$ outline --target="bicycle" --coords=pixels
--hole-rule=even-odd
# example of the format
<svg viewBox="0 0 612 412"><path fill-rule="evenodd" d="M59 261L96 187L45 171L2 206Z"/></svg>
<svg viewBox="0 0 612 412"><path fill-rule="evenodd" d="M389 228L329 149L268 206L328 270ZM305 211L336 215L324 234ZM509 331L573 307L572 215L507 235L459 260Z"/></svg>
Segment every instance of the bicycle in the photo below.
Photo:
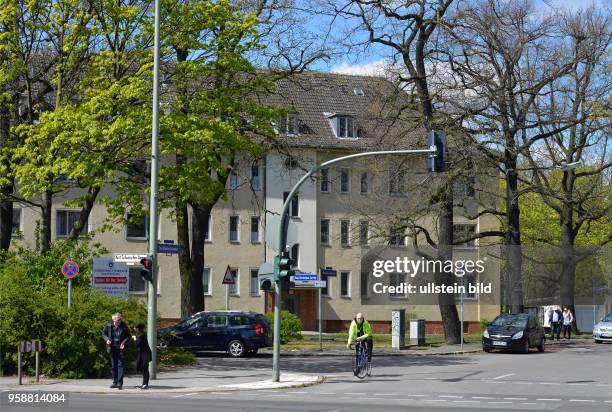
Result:
<svg viewBox="0 0 612 412"><path fill-rule="evenodd" d="M350 349L355 351L352 357L352 367L354 375L359 378L363 379L367 376L371 376L372 365L368 358L368 352L367 345L362 341L356 341L355 346L356 344L357 349L352 345L350 345Z"/></svg>

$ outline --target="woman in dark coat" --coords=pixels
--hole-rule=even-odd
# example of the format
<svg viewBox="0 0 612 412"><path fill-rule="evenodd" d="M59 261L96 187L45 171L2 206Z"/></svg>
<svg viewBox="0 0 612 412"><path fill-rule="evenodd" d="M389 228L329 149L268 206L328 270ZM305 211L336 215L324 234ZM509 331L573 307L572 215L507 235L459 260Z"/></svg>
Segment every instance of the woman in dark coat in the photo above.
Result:
<svg viewBox="0 0 612 412"><path fill-rule="evenodd" d="M151 350L148 343L147 336L144 332L144 324L138 322L134 328L137 333L135 339L137 351L137 355L136 366L137 372L142 372L143 376L143 384L136 388L143 389L148 389L149 377L149 372L148 365L152 358Z"/></svg>

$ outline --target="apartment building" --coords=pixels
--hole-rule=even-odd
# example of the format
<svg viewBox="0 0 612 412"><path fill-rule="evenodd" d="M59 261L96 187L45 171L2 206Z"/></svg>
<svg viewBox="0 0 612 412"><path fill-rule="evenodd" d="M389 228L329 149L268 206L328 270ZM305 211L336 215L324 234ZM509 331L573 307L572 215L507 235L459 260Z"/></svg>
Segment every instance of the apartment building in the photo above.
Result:
<svg viewBox="0 0 612 412"><path fill-rule="evenodd" d="M273 294L259 291L258 269L263 262L272 262L276 253L276 235L281 207L291 189L310 167L332 158L360 151L396 148L426 148L426 132L416 122L414 112L406 109L407 96L397 91L390 82L382 78L321 73L308 73L277 81L277 92L266 99L275 104L292 106L293 110L276 124L280 146L257 160L244 156L239 159L228 181L227 196L213 208L204 249L205 267L202 277L206 308L212 310L225 308L226 291L222 281L227 266L231 269L237 284L229 286L230 308L263 312L272 310ZM322 170L317 177L303 185L291 204L288 245L300 271L316 273L322 268L333 267L339 276L327 278L327 287L322 290L322 317L325 331L345 330L356 312L362 311L378 332L390 332L391 309L403 308L414 317L426 319L431 331L440 326L440 316L437 304L420 304L407 294L389 293L384 301L372 299L372 276L364 268L364 256L380 247L397 254L414 254L414 246L406 228L406 219L414 219L435 238L437 224L434 213L427 209L428 193L434 179L427 175L425 156L366 158ZM485 215L471 220L488 200L474 187L497 184L495 180L469 176L455 184L457 203L454 219L456 234L466 236L481 231L497 228L497 221ZM99 242L113 253L141 253L147 250L148 226L147 220L101 232L106 214L105 208L97 204L91 213L87 230L94 241ZM159 254L158 310L163 319L180 318L180 284L177 255ZM317 289L293 289L284 299L283 306L300 317L306 330L317 329ZM472 293L465 295L465 320L475 326L481 318L492 319L499 311L498 300ZM17 206L13 224L18 242L33 244L37 218L35 209ZM67 236L79 212L63 206L64 197L55 200L52 222L53 232L58 239ZM176 240L176 225L164 211L157 236L159 242ZM498 260L489 257L485 272L478 275L479 280L487 279L499 289L500 269ZM139 276L139 268L130 271L130 294L145 296L145 285ZM457 248L456 256L479 256L481 249L473 240ZM405 274L389 274L389 285L407 281Z"/></svg>

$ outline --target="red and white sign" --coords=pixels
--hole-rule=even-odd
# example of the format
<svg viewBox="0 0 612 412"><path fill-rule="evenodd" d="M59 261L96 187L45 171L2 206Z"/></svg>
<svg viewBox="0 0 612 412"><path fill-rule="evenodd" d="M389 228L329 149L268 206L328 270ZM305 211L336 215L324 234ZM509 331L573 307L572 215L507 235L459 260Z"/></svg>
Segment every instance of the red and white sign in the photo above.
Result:
<svg viewBox="0 0 612 412"><path fill-rule="evenodd" d="M31 340L32 351L37 352L41 352L42 350L42 345L40 340L33 340L32 342Z"/></svg>
<svg viewBox="0 0 612 412"><path fill-rule="evenodd" d="M18 344L18 348L19 352L23 353L27 353L32 351L31 341L19 341Z"/></svg>
<svg viewBox="0 0 612 412"><path fill-rule="evenodd" d="M65 277L69 279L71 279L77 276L79 272L79 267L77 263L73 261L66 261L62 266L61 270Z"/></svg>
<svg viewBox="0 0 612 412"><path fill-rule="evenodd" d="M117 297L127 299L129 291L129 268L126 262L116 261L113 258L105 257L93 259L93 267L91 279L91 287L92 291L98 291L103 293L110 297Z"/></svg>
<svg viewBox="0 0 612 412"><path fill-rule="evenodd" d="M229 265L228 265L226 269L225 274L223 278L222 284L234 285L235 283L235 279L232 273L232 271Z"/></svg>

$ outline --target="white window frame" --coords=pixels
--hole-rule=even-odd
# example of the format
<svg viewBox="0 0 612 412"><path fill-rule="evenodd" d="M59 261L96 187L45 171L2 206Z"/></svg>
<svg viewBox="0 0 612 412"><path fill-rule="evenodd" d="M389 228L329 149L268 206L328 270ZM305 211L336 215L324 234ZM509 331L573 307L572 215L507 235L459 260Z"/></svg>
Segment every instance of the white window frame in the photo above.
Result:
<svg viewBox="0 0 612 412"><path fill-rule="evenodd" d="M299 200L300 196L299 192L296 192L293 197L289 206L289 217L292 218L300 218L301 212L301 210ZM286 191L284 192L283 193L283 203L280 205L284 204L285 200L288 196L290 192ZM296 205L297 209L297 214L294 214L294 205Z"/></svg>
<svg viewBox="0 0 612 412"><path fill-rule="evenodd" d="M255 163L251 165L251 176L250 180L251 186L254 191L261 191L261 167L259 163ZM257 176L256 176L253 173L254 170L257 170ZM255 186L254 181L258 183ZM253 180L256 178L254 177L258 177L257 178L257 180Z"/></svg>
<svg viewBox="0 0 612 412"><path fill-rule="evenodd" d="M340 193L343 194L349 194L351 191L351 185L350 170L347 168L343 168L341 169L340 170ZM343 189L343 177L346 176L346 190Z"/></svg>
<svg viewBox="0 0 612 412"><path fill-rule="evenodd" d="M326 218L322 218L321 220L320 218L319 229L319 242L321 245L328 246L331 244L331 223L330 219ZM327 222L327 242L323 242L322 239L322 224L323 220Z"/></svg>
<svg viewBox="0 0 612 412"><path fill-rule="evenodd" d="M404 227L400 233L399 229L395 230L390 230L389 245L389 246L398 247L404 247L407 245L406 238L406 230ZM399 237L400 241L398 243L392 242L393 238L396 238L394 237Z"/></svg>
<svg viewBox="0 0 612 412"><path fill-rule="evenodd" d="M346 219L342 219L340 222L340 242L341 246L346 247L350 247L351 245L351 224L350 220ZM343 226L345 226L346 224L346 242L343 241Z"/></svg>
<svg viewBox="0 0 612 412"><path fill-rule="evenodd" d="M213 275L213 268L208 266L203 268L203 272L206 270L208 270L209 275L208 284L208 292L204 291L204 296L212 296L213 292L212 293L213 285L213 281L212 283ZM202 273L202 277L203 275L205 273Z"/></svg>
<svg viewBox="0 0 612 412"><path fill-rule="evenodd" d="M230 265L230 270L235 270L236 272L236 276L234 276L235 281L234 285L228 285L229 291L229 296L236 297L240 297L240 268L238 267L231 267ZM232 291L232 286L236 287L235 288L235 292L233 294Z"/></svg>
<svg viewBox="0 0 612 412"><path fill-rule="evenodd" d="M251 216L250 223L249 221L250 228L249 226L250 236L250 242L253 244L257 244L261 243L261 216ZM257 219L257 237L254 241L253 239L253 220Z"/></svg>
<svg viewBox="0 0 612 412"><path fill-rule="evenodd" d="M330 193L331 189L331 182L329 176L329 168L321 168L319 174L320 183L319 185L319 189L321 193ZM323 184L326 183L327 187L326 191L323 188ZM323 177L323 173L325 173L325 180Z"/></svg>
<svg viewBox="0 0 612 412"><path fill-rule="evenodd" d="M358 128L355 119L349 115L343 114L341 115L336 115L333 120L335 133L337 138L342 139L347 139L354 140L359 138L358 133ZM344 126L345 134L341 136L341 126ZM352 137L349 133L349 128L351 131Z"/></svg>
<svg viewBox="0 0 612 412"><path fill-rule="evenodd" d="M279 121L279 125L278 129L279 133L289 136L295 136L299 135L299 116L297 112L289 112Z"/></svg>
<svg viewBox="0 0 612 412"><path fill-rule="evenodd" d="M207 243L212 243L213 239L213 215L212 210L210 214L209 213L208 226L208 233L205 233L205 237L204 241Z"/></svg>
<svg viewBox="0 0 612 412"><path fill-rule="evenodd" d="M404 171L400 170L389 170L389 177L388 192L390 196L403 196L405 193L405 178L406 176ZM392 189L395 188L395 190Z"/></svg>
<svg viewBox="0 0 612 412"><path fill-rule="evenodd" d="M72 228L73 227L67 228L67 233L64 235L58 235L58 212L75 212L79 213L82 211L79 209L62 208L60 209L55 209L55 237L59 239L63 239L67 238ZM86 231L81 231L79 237L84 237L89 234L91 213L87 220L86 225Z"/></svg>
<svg viewBox="0 0 612 412"><path fill-rule="evenodd" d="M370 228L369 221L370 220L360 220L359 223L359 241L360 245L365 246L369 245ZM365 238L366 239L363 239L362 234L363 234L362 229L364 224L366 225Z"/></svg>
<svg viewBox="0 0 612 412"><path fill-rule="evenodd" d="M260 277L256 276L256 285L255 294L252 288L252 276L253 272L258 273L258 268L254 268L252 267L250 268L249 269L249 288L250 296L255 297L261 296L261 291L259 287L259 278Z"/></svg>
<svg viewBox="0 0 612 412"><path fill-rule="evenodd" d="M240 181L239 176L235 169L231 169L229 179L228 185L229 183L229 190L236 190L238 189L240 185Z"/></svg>
<svg viewBox="0 0 612 412"><path fill-rule="evenodd" d="M15 218L15 214L16 212L19 216L19 222L18 227L15 228L13 225L13 220L11 223L11 236L14 238L21 238L23 235L23 218L24 214L23 212L24 208L20 206L15 207L14 205L13 207L13 219Z"/></svg>
<svg viewBox="0 0 612 412"><path fill-rule="evenodd" d="M228 220L228 241L233 244L238 243L240 243L240 219L239 215L231 215ZM236 218L236 223L237 221L236 228L236 240L232 240L231 236L232 230L231 231L232 223L232 218Z"/></svg>
<svg viewBox="0 0 612 412"><path fill-rule="evenodd" d="M369 173L367 172L362 172L360 175L359 187L360 193L361 195L365 195L369 194L370 190L370 184ZM363 191L362 188L363 188L362 183L365 177L366 191Z"/></svg>
<svg viewBox="0 0 612 412"><path fill-rule="evenodd" d="M474 227L474 234L478 233L478 229L477 224L473 223L465 222L453 222L452 228L453 232L453 244L455 240L459 240L454 237L455 230L455 226L463 226L464 230L462 231L463 233L462 237L467 237L468 233L468 227ZM471 250L477 247L477 239L474 239L466 243L458 244L454 245L454 248L463 249L467 249ZM470 242L473 244L468 243Z"/></svg>
<svg viewBox="0 0 612 412"><path fill-rule="evenodd" d="M351 296L351 271L340 271L339 275L340 275L339 285L339 289L340 297L343 298L350 298ZM347 274L347 293L345 294L342 293L342 278L343 274Z"/></svg>
<svg viewBox="0 0 612 412"><path fill-rule="evenodd" d="M144 216L145 222L144 221L145 231L145 235L144 237L140 237L128 236L128 228L129 222L128 224L127 220L124 226L124 229L125 239L129 241L145 241L148 239L149 223L148 216ZM130 213L126 213L126 220L129 218Z"/></svg>
<svg viewBox="0 0 612 412"><path fill-rule="evenodd" d="M321 280L326 280L326 285L327 293L322 292L325 290L322 287L321 291L321 295L322 297L331 298L332 294L332 284L331 280L335 277L333 276L326 276Z"/></svg>

